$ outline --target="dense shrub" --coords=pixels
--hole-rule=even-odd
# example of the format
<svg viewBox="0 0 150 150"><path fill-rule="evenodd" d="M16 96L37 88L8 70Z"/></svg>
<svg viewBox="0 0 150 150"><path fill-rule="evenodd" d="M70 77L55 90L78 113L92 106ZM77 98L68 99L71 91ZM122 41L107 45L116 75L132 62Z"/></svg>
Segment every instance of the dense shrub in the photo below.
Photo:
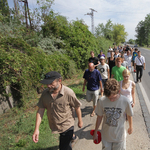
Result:
<svg viewBox="0 0 150 150"><path fill-rule="evenodd" d="M75 73L76 69L75 63L66 56L56 52L52 55L48 55L43 52L43 50L36 48L32 47L28 44L22 39L12 38L10 37L5 39L5 38L1 39L0 43L1 47L0 48L0 68L1 72L0 81L2 88L5 89L7 85L10 85L16 92L13 93L13 96L17 98L18 94L21 99L19 104L20 106L25 105L28 101L29 99L37 97L36 96L35 91L37 86L39 85L39 81L42 79L44 74L50 71L54 70L60 72L63 77L70 77ZM5 90L4 89L3 94L5 94L4 92Z"/></svg>

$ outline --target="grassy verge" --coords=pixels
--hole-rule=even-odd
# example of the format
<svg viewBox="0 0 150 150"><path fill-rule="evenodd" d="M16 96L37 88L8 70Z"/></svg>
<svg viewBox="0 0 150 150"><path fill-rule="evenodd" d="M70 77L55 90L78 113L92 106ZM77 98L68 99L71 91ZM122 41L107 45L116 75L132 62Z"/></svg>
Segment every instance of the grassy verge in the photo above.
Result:
<svg viewBox="0 0 150 150"><path fill-rule="evenodd" d="M48 120L45 111L42 122L40 126L40 133L39 142L35 144L32 140L32 135L34 131L36 115L37 108L33 106L38 102L38 97L37 99L32 101L32 106L29 106L31 107L24 109L26 108L20 109L14 108L11 110L0 116L0 125L1 123L0 130L0 149L3 150L46 150L50 149L52 150L56 150L58 149L59 139L58 141L59 135L57 134L52 134L48 124ZM80 99L84 98L84 94L85 95L82 91L83 80L82 75L83 77L83 72L81 72L76 75L71 78L73 79L64 80L62 84L66 85L72 89L73 89L76 94L77 98Z"/></svg>

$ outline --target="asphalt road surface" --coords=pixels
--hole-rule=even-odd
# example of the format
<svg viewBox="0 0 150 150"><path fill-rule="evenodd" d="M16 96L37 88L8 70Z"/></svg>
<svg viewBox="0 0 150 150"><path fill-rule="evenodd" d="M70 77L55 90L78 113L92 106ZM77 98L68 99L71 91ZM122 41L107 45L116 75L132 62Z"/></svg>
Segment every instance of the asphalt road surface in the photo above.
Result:
<svg viewBox="0 0 150 150"><path fill-rule="evenodd" d="M146 70L143 70L143 73L142 82L141 82L144 89L146 93L149 100L150 100L150 50L142 48L138 48L141 52L141 56L142 54L145 58L146 64Z"/></svg>

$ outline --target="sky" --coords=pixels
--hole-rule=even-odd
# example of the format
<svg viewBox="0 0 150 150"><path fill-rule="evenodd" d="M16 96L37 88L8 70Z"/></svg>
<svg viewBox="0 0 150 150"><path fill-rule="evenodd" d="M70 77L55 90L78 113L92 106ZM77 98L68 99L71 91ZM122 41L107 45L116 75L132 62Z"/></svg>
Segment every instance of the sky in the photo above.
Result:
<svg viewBox="0 0 150 150"><path fill-rule="evenodd" d="M126 41L127 40L132 39L136 39L135 35L136 35L135 29L137 25L141 20L145 20L146 15L150 13L150 9L149 8L150 4L150 0L54 0L54 5L53 3L52 8L56 14L57 13L58 13L63 16L67 17L68 21L79 19L81 19L89 26L89 30L92 31L91 26L91 16L87 15L84 15L91 12L90 7L98 12L94 12L94 27L95 27L99 26L97 25L103 23L105 26L106 22L110 19L111 20L113 24L120 24L124 25L125 29L125 30L128 34ZM36 0L28 0L29 7L30 9L35 8L36 8ZM13 0L8 0L9 7L13 7Z"/></svg>

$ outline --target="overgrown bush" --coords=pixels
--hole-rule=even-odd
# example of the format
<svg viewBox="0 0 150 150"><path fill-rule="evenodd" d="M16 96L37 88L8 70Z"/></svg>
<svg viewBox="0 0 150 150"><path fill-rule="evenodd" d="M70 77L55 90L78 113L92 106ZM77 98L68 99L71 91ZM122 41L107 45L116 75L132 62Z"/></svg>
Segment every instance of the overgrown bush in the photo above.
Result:
<svg viewBox="0 0 150 150"><path fill-rule="evenodd" d="M52 55L48 55L43 52L43 50L36 48L32 47L28 44L22 39L14 38L8 37L10 38L4 38L0 40L0 46L1 44L0 51L0 68L1 72L0 81L2 88L4 89L9 85L12 87L15 92L13 92L13 96L16 98L21 98L20 101L19 105L21 106L25 106L30 99L34 99L36 96L36 89L39 85L39 81L44 77L44 74L50 71L54 70L60 72L61 75L66 78L72 76L76 71L76 67L75 63L66 56L56 52ZM5 90L3 90L3 94L5 94Z"/></svg>

